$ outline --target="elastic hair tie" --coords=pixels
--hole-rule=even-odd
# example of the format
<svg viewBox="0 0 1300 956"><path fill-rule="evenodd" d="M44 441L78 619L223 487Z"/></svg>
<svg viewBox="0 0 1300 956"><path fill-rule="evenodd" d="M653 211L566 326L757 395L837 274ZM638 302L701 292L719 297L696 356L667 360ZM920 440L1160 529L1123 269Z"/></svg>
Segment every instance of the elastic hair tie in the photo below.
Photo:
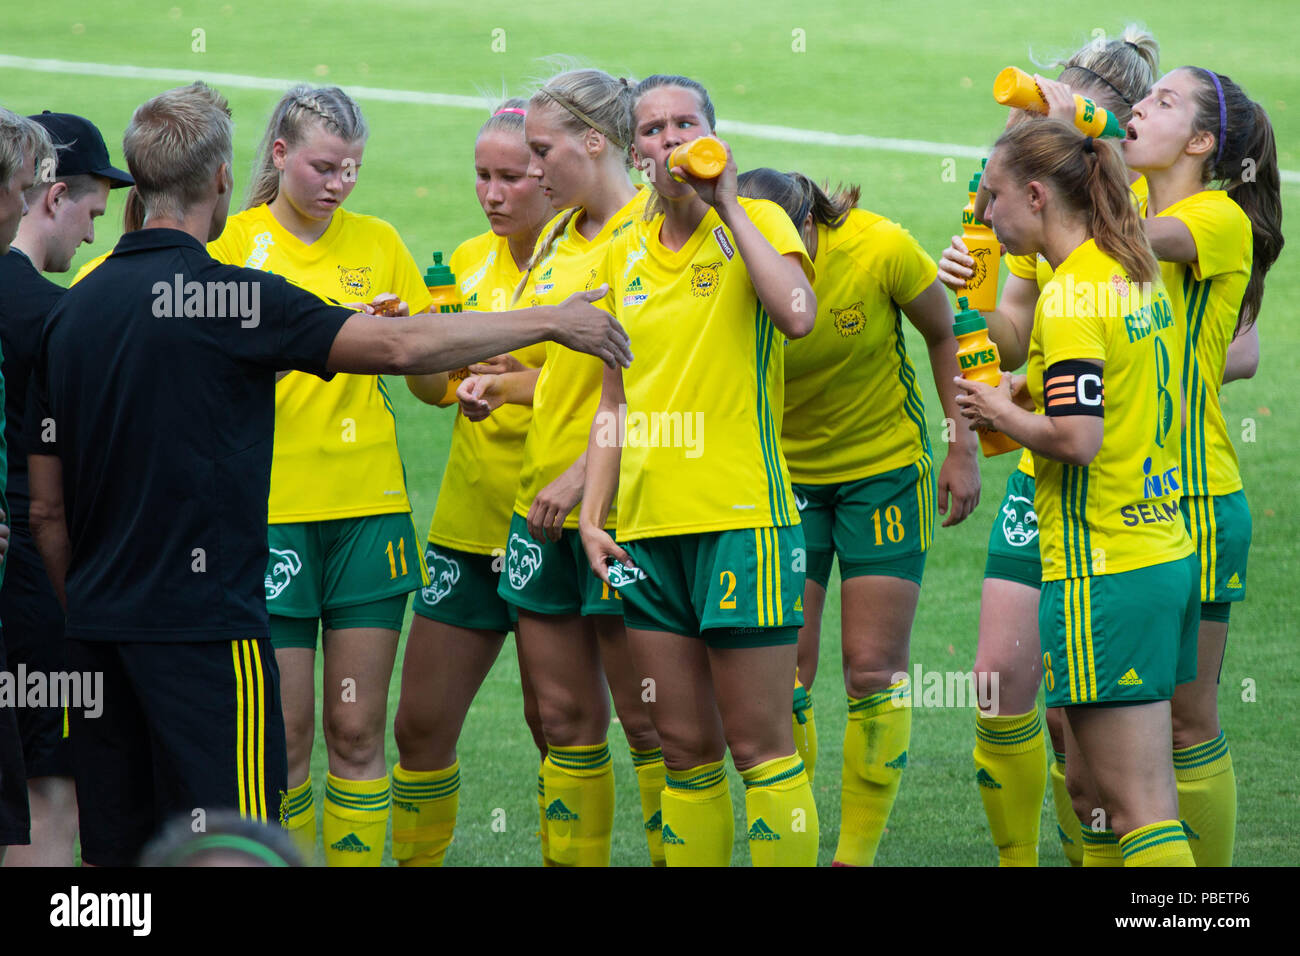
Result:
<svg viewBox="0 0 1300 956"><path fill-rule="evenodd" d="M499 110L492 114L493 117L508 113L512 114L516 114L520 116L526 116L526 111L519 108L507 107Z"/></svg>
<svg viewBox="0 0 1300 956"><path fill-rule="evenodd" d="M1085 153L1096 154L1094 140L1090 137L1085 136L1083 144L1083 149Z"/></svg>
<svg viewBox="0 0 1300 956"><path fill-rule="evenodd" d="M1226 133L1226 108L1223 88L1216 72L1203 68L1201 69L1211 77L1215 87L1218 101L1219 113L1219 129L1215 164L1216 168L1221 161Z"/></svg>

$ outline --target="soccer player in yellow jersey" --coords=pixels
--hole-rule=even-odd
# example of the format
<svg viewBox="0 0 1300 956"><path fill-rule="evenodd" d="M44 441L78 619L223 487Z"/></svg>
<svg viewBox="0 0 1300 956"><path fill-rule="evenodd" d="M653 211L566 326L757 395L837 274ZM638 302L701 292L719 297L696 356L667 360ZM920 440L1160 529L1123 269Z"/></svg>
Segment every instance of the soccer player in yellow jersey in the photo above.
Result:
<svg viewBox="0 0 1300 956"><path fill-rule="evenodd" d="M441 865L456 824L460 783L457 742L470 705L515 622L514 609L496 593L531 410L526 404L509 404L483 420L469 404L456 418L425 553L431 583L415 595L402 672L402 688L394 728L400 760L393 770L393 855L400 865ZM523 133L527 100L511 98L499 106L481 128L473 145L477 195L491 230L462 243L449 258L467 319L477 312L505 311L544 224L554 215L549 201L527 172L529 156ZM546 355L540 343L475 369L501 368L500 381L522 372L534 378ZM448 374L406 377L411 392L429 404L455 404L455 388L448 393ZM544 758L546 747L526 674L522 673L526 716Z"/></svg>
<svg viewBox="0 0 1300 956"><path fill-rule="evenodd" d="M816 865L819 825L811 787L794 745L789 707L803 587L802 532L781 444L784 339L807 335L816 316L812 264L789 217L774 203L737 197L734 159L715 180L674 181L665 165L673 147L712 132L715 113L705 88L689 78L655 75L637 85L634 96L634 145L655 186L646 214L612 240L599 281L609 283L611 308L636 345L627 375L606 375L587 450L587 483L581 511L582 538L591 567L622 595L630 645L663 745L668 781L662 797L663 842L669 865L729 865L735 821L722 760L728 748L745 783L750 855L755 865ZM605 521L618 491L617 545Z"/></svg>
<svg viewBox="0 0 1300 956"><path fill-rule="evenodd" d="M517 645L537 699L547 750L541 780L546 851L554 865L609 865L615 785L607 740L611 695L630 748L641 797L644 831L653 864L662 865L658 793L663 789L663 758L637 671L628 656L619 594L590 571L578 536L576 506L583 492L588 429L599 397L601 364L569 350L549 347L531 399L532 411L498 593L518 610ZM548 225L525 267L515 296L528 305L547 305L579 290L596 290L606 244L638 215L645 198L629 181L630 89L626 81L587 68L558 74L530 99L524 129L531 156L529 171L555 210L565 210ZM501 395L502 379L492 376L466 380L458 393L489 410L502 400L529 401L528 395Z"/></svg>
<svg viewBox="0 0 1300 956"><path fill-rule="evenodd" d="M324 733L330 762L325 791L323 835L328 865L380 865L391 803L384 749L388 688L409 592L429 584L407 494L393 411L384 380L373 375L341 375L329 382L291 371L277 385L266 593L279 669L289 758L289 789L285 824L308 860L314 857L316 821L310 766L315 717L314 664L319 628L324 630ZM368 302L381 295L396 295L413 314L426 311L431 298L414 261L391 224L341 208L355 185L367 133L359 108L342 90L298 86L278 102L262 143L245 210L230 218L221 236L208 249L217 260L278 273L323 297L338 302Z"/></svg>
<svg viewBox="0 0 1300 956"><path fill-rule="evenodd" d="M1044 737L1036 703L1042 672L1037 642L1028 638L1035 632L1041 575L1032 454L1026 449L1007 481L1004 496L992 522L983 584L975 674L987 687L997 674L997 708L984 708L977 714L974 753L975 777L1001 866L1031 866L1037 864L1042 800L1048 775L1042 756ZM1100 46L1090 42L1065 61L1058 80L1039 79L1053 118L1072 123L1075 109L1073 94L1086 95L1127 123L1132 104L1144 97L1155 77L1159 48L1151 33L1132 25ZM998 345L1003 368L1012 372L1025 363L1038 295L1053 273L1042 255L1006 255L1008 272L996 310L985 314L991 337ZM1048 708L1046 718L1053 754L1050 769L1058 835L1065 856L1074 866L1083 864L1084 839L1066 787L1063 717L1060 708ZM973 264L960 237L954 238L939 260L939 278L960 295ZM1087 845L1097 851L1119 853L1111 835L1089 832ZM1130 186L1140 209L1146 206L1146 181L1134 172ZM1008 129L1032 115L1013 109Z"/></svg>
<svg viewBox="0 0 1300 956"><path fill-rule="evenodd" d="M1030 344L1028 386L1036 412L1015 404L1009 376L997 388L958 379L964 413L972 423L1002 430L1035 453L1035 500L1043 573L1038 622L1048 705L1067 709L1067 774L1077 816L1114 832L1126 866L1195 865L1179 817L1170 742L1170 701L1176 685L1196 678L1196 560L1177 504L1183 488L1177 443L1181 382L1178 360L1186 330L1174 315L1132 199L1119 146L1090 139L1062 122L1050 119L1021 124L999 138L984 174L990 196L985 216L1012 254L1042 253L1054 271L1038 301Z"/></svg>
<svg viewBox="0 0 1300 956"><path fill-rule="evenodd" d="M961 419L951 379L959 373L950 307L932 260L903 227L857 207L857 186L829 196L804 175L759 168L740 176L740 194L778 202L798 225L816 270L817 321L811 334L787 346L782 439L806 541L807 564L794 717L795 741L809 770L817 750L810 693L816 673L822 611L833 560L838 556L841 577L842 651L849 717L845 731L840 834L834 861L837 865L871 866L897 792L909 747L911 708L907 675L910 638L937 502L948 526L962 521L978 502L980 484L975 435L964 427L955 431L936 483L921 395L903 337L903 315L924 335L937 389L950 422Z"/></svg>
<svg viewBox="0 0 1300 956"><path fill-rule="evenodd" d="M1202 68L1184 67L1163 76L1134 109L1123 151L1131 167L1144 172L1151 187L1145 224L1178 318L1187 324L1188 338L1182 361L1186 406L1182 447L1183 511L1199 562L1200 631L1197 681L1180 687L1173 701L1173 744L1182 818L1198 865L1231 865L1236 817L1236 789L1232 758L1218 718L1217 695L1232 602L1244 600L1252 520L1218 392L1225 381L1253 374L1259 351L1257 327L1265 276L1283 247L1276 149L1267 113L1227 77Z"/></svg>

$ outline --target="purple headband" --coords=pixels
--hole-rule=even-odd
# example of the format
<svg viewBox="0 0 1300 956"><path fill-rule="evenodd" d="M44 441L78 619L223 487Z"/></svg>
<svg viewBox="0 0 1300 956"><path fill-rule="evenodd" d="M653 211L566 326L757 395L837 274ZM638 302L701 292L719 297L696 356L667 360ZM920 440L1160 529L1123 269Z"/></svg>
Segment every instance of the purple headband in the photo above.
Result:
<svg viewBox="0 0 1300 956"><path fill-rule="evenodd" d="M1224 147L1224 140L1226 133L1226 110L1224 94L1218 75L1214 71L1202 68L1211 78L1215 86L1219 109L1219 133L1217 143L1216 159L1215 163L1216 167L1221 160Z"/></svg>

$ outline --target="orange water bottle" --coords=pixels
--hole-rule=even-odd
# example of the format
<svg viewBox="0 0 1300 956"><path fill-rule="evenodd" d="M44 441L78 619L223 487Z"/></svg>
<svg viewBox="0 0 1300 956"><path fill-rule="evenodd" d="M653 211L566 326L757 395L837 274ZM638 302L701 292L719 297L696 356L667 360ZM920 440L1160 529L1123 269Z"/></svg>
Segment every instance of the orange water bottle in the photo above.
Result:
<svg viewBox="0 0 1300 956"><path fill-rule="evenodd" d="M462 301L455 278L448 265L443 264L441 252L433 252L433 265L426 270L424 281L432 299L427 312L434 313L458 313L462 311ZM467 367L450 372L447 388L441 404L453 404L456 400L456 391L459 386L470 374Z"/></svg>
<svg viewBox="0 0 1300 956"><path fill-rule="evenodd" d="M703 136L682 144L675 148L670 155L666 165L669 171L678 166L682 167L699 179L716 179L726 166L727 158L726 150L720 140L710 136ZM673 176L678 181L684 181L677 177Z"/></svg>
<svg viewBox="0 0 1300 956"><path fill-rule="evenodd" d="M966 297L959 297L958 302L959 311L955 318L953 331L959 346L957 353L959 368L963 378L996 387L1001 382L1000 356L996 345L988 336L987 324L979 311L969 308ZM977 431L984 456L990 457L1019 449L1020 444L1005 434L994 430L980 427Z"/></svg>
<svg viewBox="0 0 1300 956"><path fill-rule="evenodd" d="M974 261L972 276L967 279L964 291L973 308L979 311L992 311L996 308L998 291L998 277L1001 258L1001 247L992 229L975 216L974 210L981 174L976 172L968 187L969 200L962 212L963 242Z"/></svg>
<svg viewBox="0 0 1300 956"><path fill-rule="evenodd" d="M1046 115L1049 108L1045 97L1032 76L1016 67L1010 66L1000 72L995 79L993 90L995 100L1000 104ZM1082 132L1092 138L1113 137L1121 138L1127 135L1114 115L1088 98L1074 94L1075 110L1074 125Z"/></svg>
<svg viewBox="0 0 1300 956"><path fill-rule="evenodd" d="M448 266L443 264L441 252L434 252L433 257L434 263L426 271L424 278L425 284L433 300L429 308L429 312L448 313L462 311L462 304L459 291L456 284L455 277Z"/></svg>

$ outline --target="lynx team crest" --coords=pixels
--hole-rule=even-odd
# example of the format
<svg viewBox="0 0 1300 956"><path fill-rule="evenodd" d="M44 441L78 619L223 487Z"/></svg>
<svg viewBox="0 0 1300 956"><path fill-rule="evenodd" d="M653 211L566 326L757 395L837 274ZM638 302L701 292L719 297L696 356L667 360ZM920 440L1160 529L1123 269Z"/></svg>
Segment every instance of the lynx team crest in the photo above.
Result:
<svg viewBox="0 0 1300 956"><path fill-rule="evenodd" d="M718 261L704 266L692 264L691 289L693 295L702 298L709 296L717 286L719 279L719 271L723 263Z"/></svg>
<svg viewBox="0 0 1300 956"><path fill-rule="evenodd" d="M364 297L369 295L371 288L370 273L371 267L349 268L339 265L340 283L342 288L346 294Z"/></svg>
<svg viewBox="0 0 1300 956"><path fill-rule="evenodd" d="M830 308L835 328L842 337L847 337L858 334L865 328L866 318L862 310L863 302L859 301L846 308L840 309Z"/></svg>
<svg viewBox="0 0 1300 956"><path fill-rule="evenodd" d="M426 562L430 577L430 584L421 591L422 598L430 605L436 604L450 593L458 582L461 574L458 562L430 548L426 551Z"/></svg>
<svg viewBox="0 0 1300 956"><path fill-rule="evenodd" d="M271 565L265 576L265 587L267 600L272 600L278 597L288 585L294 576L302 570L302 563L300 558L293 550L284 550L270 549Z"/></svg>
<svg viewBox="0 0 1300 956"><path fill-rule="evenodd" d="M521 590L541 567L542 553L540 547L517 534L512 534L509 544L507 563L507 573L510 586L515 590Z"/></svg>
<svg viewBox="0 0 1300 956"><path fill-rule="evenodd" d="M1026 498L1011 494L1003 505L1003 533L1008 544L1017 547L1027 547L1038 535L1038 521L1033 502Z"/></svg>

